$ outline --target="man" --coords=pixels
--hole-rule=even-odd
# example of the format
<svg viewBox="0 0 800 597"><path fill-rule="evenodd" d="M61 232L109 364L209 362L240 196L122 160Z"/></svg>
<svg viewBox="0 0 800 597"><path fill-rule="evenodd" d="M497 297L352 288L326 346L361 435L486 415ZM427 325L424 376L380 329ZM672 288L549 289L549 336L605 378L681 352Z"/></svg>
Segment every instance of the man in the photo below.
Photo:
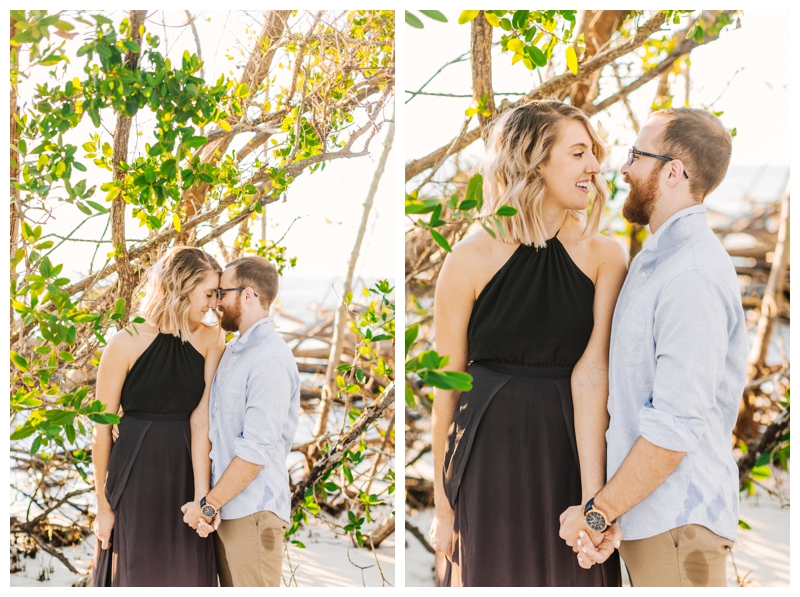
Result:
<svg viewBox="0 0 800 597"><path fill-rule="evenodd" d="M630 222L649 226L653 236L633 262L615 308L610 344L607 449L607 484L583 506L574 506L562 514L561 537L577 551L583 568L604 560L617 545L634 586L726 586L725 559L735 539L738 520L738 471L731 452L731 435L745 383L745 323L737 278L731 260L707 224L703 199L722 181L731 158L731 137L718 119L706 111L682 108L656 112L642 129L622 171L631 188L622 213Z"/></svg>
<svg viewBox="0 0 800 597"><path fill-rule="evenodd" d="M286 463L299 418L299 372L291 350L275 331L273 317L269 317L269 309L278 292L278 271L261 257L244 257L230 262L221 276L218 294L222 328L227 331L238 331L240 336L229 343L221 360L211 388L209 411L209 437L211 441L212 489L202 500L184 505L185 521L205 535L218 525L215 541L221 586L280 586L284 532L290 519L290 493Z"/></svg>

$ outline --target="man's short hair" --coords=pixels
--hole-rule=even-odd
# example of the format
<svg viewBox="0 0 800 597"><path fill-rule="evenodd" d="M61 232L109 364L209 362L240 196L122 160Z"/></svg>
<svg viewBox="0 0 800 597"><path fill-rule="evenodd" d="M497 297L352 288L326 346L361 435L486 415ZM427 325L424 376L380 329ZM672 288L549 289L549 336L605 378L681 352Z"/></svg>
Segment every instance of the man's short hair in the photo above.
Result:
<svg viewBox="0 0 800 597"><path fill-rule="evenodd" d="M732 138L718 118L706 110L687 108L671 108L655 112L650 116L667 119L666 127L657 144L659 153L682 161L689 176L689 186L690 192L695 201L700 202L723 181L729 165L732 151Z"/></svg>
<svg viewBox="0 0 800 597"><path fill-rule="evenodd" d="M254 256L248 256L236 259L227 264L226 268L235 267L234 276L236 286L250 287L255 290L261 305L264 309L268 309L276 297L279 289L279 277L275 266L262 257Z"/></svg>

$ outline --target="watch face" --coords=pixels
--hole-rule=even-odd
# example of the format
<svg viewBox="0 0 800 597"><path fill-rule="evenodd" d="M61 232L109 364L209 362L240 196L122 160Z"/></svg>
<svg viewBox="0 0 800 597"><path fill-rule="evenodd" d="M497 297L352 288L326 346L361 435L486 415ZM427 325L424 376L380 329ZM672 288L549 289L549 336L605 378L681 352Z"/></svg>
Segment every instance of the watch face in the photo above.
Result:
<svg viewBox="0 0 800 597"><path fill-rule="evenodd" d="M585 517L585 521L588 528L594 531L599 532L603 532L607 526L607 522L604 516L600 513L596 511L590 511Z"/></svg>
<svg viewBox="0 0 800 597"><path fill-rule="evenodd" d="M204 505L201 510L204 517L211 518L216 514L214 507L209 505Z"/></svg>

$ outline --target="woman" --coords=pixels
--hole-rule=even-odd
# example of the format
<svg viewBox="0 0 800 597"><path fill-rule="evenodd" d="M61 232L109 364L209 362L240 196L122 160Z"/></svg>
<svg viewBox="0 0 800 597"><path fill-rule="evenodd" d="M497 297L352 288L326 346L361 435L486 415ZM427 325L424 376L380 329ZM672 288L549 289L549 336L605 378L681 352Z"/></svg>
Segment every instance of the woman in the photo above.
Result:
<svg viewBox="0 0 800 597"><path fill-rule="evenodd" d="M450 356L448 369L472 374L472 390L464 394L436 389L432 424L436 510L430 537L437 551L437 584L441 586L619 586L620 574L618 558L585 571L559 535L559 515L569 506L587 501L604 484L608 346L614 305L626 273L626 256L620 244L597 233L606 198L606 187L598 166L606 156L600 139L581 110L551 99L522 106L499 117L491 130L482 167L486 213L493 214L502 204L515 207L517 214L503 220L506 233L492 237L482 229L457 244L445 260L437 284L434 307L437 352Z"/></svg>
<svg viewBox="0 0 800 597"><path fill-rule="evenodd" d="M112 448L111 425L95 425L93 439L93 460L98 508L95 526L97 542L93 574L93 586L218 586L213 540L202 538L183 521L182 505L203 498L210 488L210 443L208 437L208 400L213 377L225 346L221 328L202 324L207 311L216 307L221 267L211 256L194 247L175 247L166 252L150 270L141 312L147 322L113 335L101 358L97 379L96 397L106 405L106 412L116 413L121 405L125 413L119 425L119 438Z"/></svg>

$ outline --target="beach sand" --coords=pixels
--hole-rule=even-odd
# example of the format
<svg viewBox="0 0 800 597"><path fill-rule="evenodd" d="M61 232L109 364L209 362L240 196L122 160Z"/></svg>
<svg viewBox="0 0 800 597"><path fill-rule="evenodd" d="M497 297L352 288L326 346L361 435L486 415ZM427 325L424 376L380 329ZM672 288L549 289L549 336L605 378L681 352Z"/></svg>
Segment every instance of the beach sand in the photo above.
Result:
<svg viewBox="0 0 800 597"><path fill-rule="evenodd" d="M788 587L790 582L790 508L781 506L781 500L769 494L765 489L758 487L754 496L743 496L740 502L740 519L749 524L751 530L739 529L736 543L727 563L727 586L739 586L739 579L743 579L746 586L767 587ZM406 540L405 563L407 587L434 586L433 557L409 531L405 531ZM428 510L405 515L407 520L427 536L433 511ZM780 490L783 494L785 504L789 502L789 475L780 475ZM765 486L774 491L776 485L774 477L765 481ZM630 585L623 566L624 586Z"/></svg>
<svg viewBox="0 0 800 597"><path fill-rule="evenodd" d="M395 547L394 536L388 538L374 553L368 549L354 548L347 537L338 536L325 525L313 520L294 536L306 546L304 550L293 545L288 545L288 554L283 557L283 582L292 586L307 587L381 587L383 583L376 558L386 580L395 585ZM93 535L80 545L62 550L72 564L82 575L73 574L56 558L40 550L34 559L22 558L26 570L10 574L10 587L70 587L82 580L93 557L95 539ZM39 581L40 576L47 578Z"/></svg>

